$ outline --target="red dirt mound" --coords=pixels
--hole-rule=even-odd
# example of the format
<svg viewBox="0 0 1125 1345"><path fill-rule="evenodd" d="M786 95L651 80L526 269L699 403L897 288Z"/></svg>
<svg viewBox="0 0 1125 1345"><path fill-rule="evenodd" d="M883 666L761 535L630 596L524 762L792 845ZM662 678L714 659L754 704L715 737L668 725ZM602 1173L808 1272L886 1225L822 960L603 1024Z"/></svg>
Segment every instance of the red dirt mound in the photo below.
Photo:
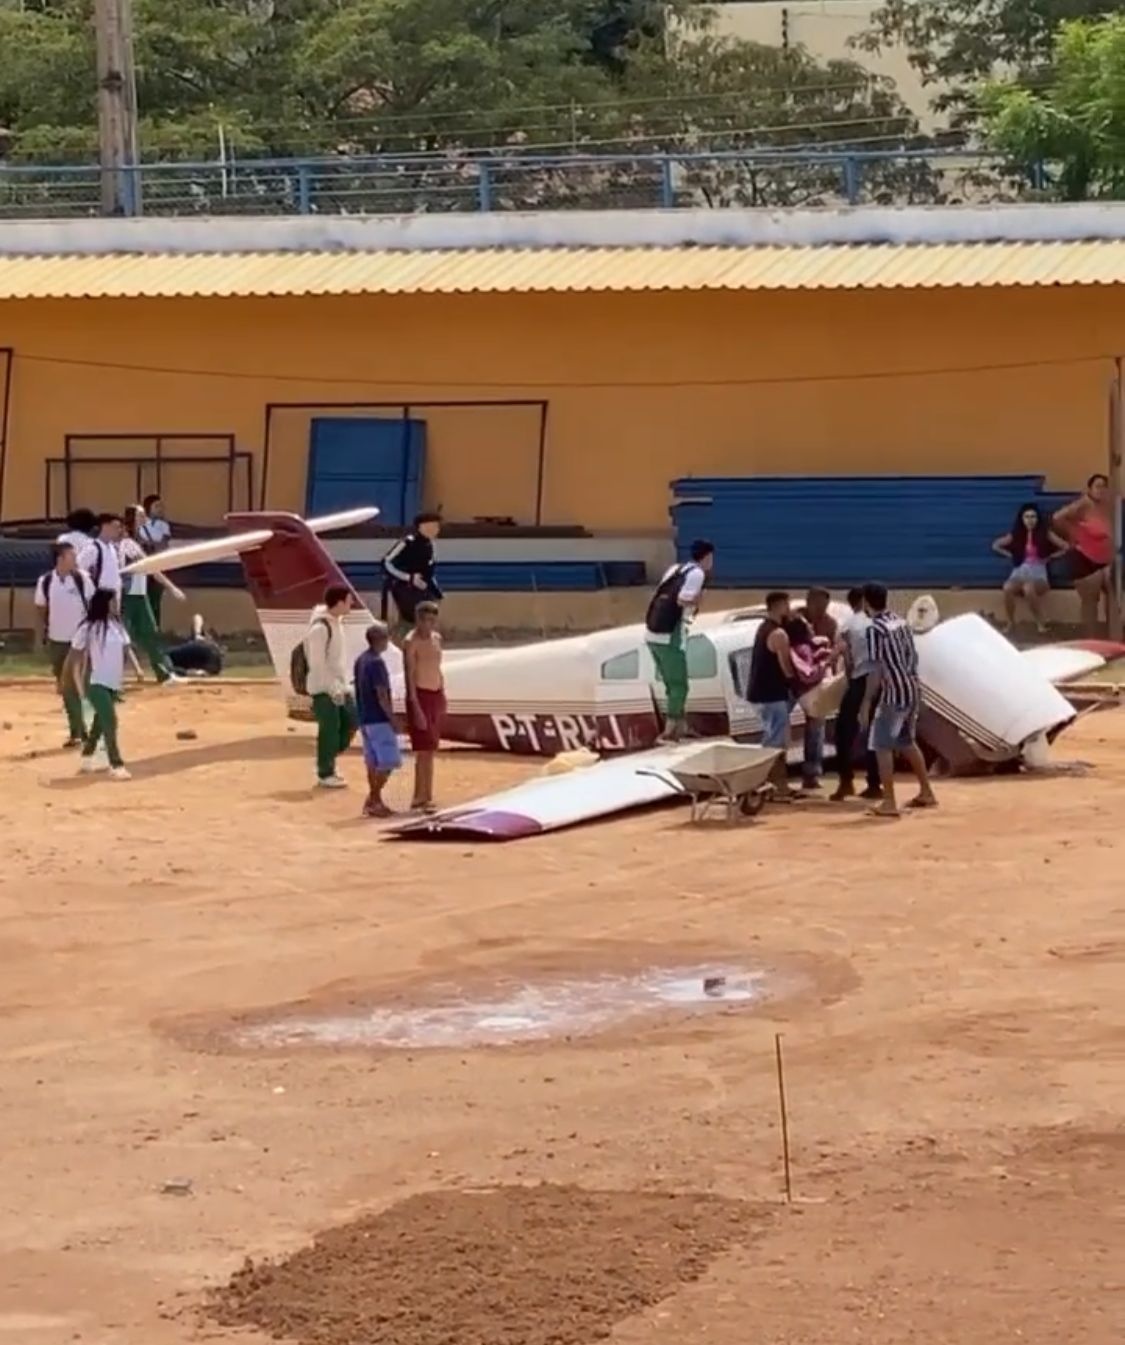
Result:
<svg viewBox="0 0 1125 1345"><path fill-rule="evenodd" d="M674 1293L678 1285L700 1278L715 1255L753 1235L759 1214L747 1204L706 1195L583 1191L575 1187L544 1185L536 1187L507 1187L479 1193L436 1192L415 1196L386 1211L320 1234L312 1245L275 1264L249 1262L212 1298L208 1314L225 1326L249 1326L308 1345L584 1345L608 1335L616 1323Z"/></svg>

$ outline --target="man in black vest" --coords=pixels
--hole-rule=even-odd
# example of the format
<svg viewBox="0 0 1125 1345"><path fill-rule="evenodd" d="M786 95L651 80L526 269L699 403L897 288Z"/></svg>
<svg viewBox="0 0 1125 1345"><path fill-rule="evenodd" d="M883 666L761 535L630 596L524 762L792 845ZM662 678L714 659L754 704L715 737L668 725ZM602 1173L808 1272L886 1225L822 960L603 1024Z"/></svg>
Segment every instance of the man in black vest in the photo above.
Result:
<svg viewBox="0 0 1125 1345"><path fill-rule="evenodd" d="M650 601L645 618L646 642L666 694L666 724L659 741L677 742L687 732L686 709L689 688L685 644L685 631L700 603L707 576L714 566L714 545L703 539L692 542L689 562L674 565L665 572Z"/></svg>
<svg viewBox="0 0 1125 1345"><path fill-rule="evenodd" d="M788 783L786 754L790 744L790 717L794 699L795 673L786 626L791 619L789 593L774 591L766 596L767 614L758 628L753 647L747 695L762 723L762 746L782 750L774 776L776 800L785 801L795 797Z"/></svg>

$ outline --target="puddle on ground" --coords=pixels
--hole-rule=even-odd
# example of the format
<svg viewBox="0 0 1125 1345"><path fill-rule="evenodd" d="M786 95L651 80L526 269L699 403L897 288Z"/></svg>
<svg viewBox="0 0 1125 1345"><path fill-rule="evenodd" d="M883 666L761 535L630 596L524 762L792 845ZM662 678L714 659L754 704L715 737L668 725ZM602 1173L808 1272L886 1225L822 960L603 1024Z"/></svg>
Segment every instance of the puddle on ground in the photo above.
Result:
<svg viewBox="0 0 1125 1345"><path fill-rule="evenodd" d="M653 969L631 974L605 974L517 984L476 996L451 990L449 997L435 1003L373 1007L345 1013L292 1016L246 1026L237 1032L236 1041L241 1047L272 1048L291 1046L358 1047L416 1049L502 1045L599 1033L628 1020L667 1011L698 1013L759 1004L767 997L767 973L714 964Z"/></svg>

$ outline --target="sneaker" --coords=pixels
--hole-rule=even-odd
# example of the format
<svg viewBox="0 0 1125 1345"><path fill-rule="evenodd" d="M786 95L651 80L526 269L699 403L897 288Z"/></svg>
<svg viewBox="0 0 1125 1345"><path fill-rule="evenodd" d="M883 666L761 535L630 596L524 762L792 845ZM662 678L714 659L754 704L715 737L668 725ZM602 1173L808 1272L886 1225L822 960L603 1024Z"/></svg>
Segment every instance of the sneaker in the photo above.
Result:
<svg viewBox="0 0 1125 1345"><path fill-rule="evenodd" d="M184 684L185 678L176 673L171 673L159 682L159 686L162 688L178 686Z"/></svg>
<svg viewBox="0 0 1125 1345"><path fill-rule="evenodd" d="M815 778L806 778L802 780L802 789L807 792L815 792L821 790L821 784L819 779Z"/></svg>
<svg viewBox="0 0 1125 1345"><path fill-rule="evenodd" d="M110 780L118 781L128 781L132 779L132 775L124 765L110 768L109 773Z"/></svg>
<svg viewBox="0 0 1125 1345"><path fill-rule="evenodd" d="M884 796L882 788L878 787L869 786L863 790L859 796L862 800L869 801L881 801Z"/></svg>
<svg viewBox="0 0 1125 1345"><path fill-rule="evenodd" d="M70 737L63 742L63 751L72 750L81 747L84 740L80 737Z"/></svg>
<svg viewBox="0 0 1125 1345"><path fill-rule="evenodd" d="M81 757L79 771L80 774L91 774L104 772L109 769L108 762L95 755Z"/></svg>
<svg viewBox="0 0 1125 1345"><path fill-rule="evenodd" d="M318 778L317 787L325 789L342 789L347 787L347 783L344 779L337 775L326 777Z"/></svg>
<svg viewBox="0 0 1125 1345"><path fill-rule="evenodd" d="M830 796L830 802L842 802L854 797L855 793L854 786L850 784L841 783L837 788Z"/></svg>

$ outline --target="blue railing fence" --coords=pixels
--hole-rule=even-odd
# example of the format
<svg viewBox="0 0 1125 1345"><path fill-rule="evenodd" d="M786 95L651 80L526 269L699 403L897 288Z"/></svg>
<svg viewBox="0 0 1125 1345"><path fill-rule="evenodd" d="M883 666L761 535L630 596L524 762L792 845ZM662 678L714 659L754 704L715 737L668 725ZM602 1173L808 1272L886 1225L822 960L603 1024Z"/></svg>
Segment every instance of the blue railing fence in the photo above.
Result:
<svg viewBox="0 0 1125 1345"><path fill-rule="evenodd" d="M141 163L121 169L127 213L163 216L218 215L398 214L581 209L788 207L828 205L955 203L978 204L1035 199L1046 185L1043 169L1028 171L995 155L977 151L928 149L873 150L832 148L808 150L767 149L696 152L483 156L445 154ZM0 162L0 218L58 218L95 216L101 213L100 171L97 165L49 166Z"/></svg>

